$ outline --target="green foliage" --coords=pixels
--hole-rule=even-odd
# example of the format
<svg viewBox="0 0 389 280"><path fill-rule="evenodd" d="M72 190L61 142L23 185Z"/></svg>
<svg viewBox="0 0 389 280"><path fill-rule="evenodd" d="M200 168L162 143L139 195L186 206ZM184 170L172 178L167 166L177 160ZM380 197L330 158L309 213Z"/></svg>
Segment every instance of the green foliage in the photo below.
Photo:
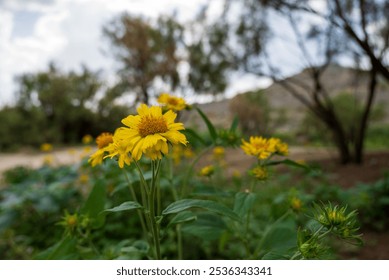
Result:
<svg viewBox="0 0 389 280"><path fill-rule="evenodd" d="M347 92L339 94L332 99L334 110L341 124L345 131L348 143L352 143L356 132L364 109L361 101L357 99L351 94ZM297 133L304 136L308 142L321 144L332 143L331 133L325 125L318 119L308 112L307 112ZM372 110L370 117L371 122L371 126L382 120L384 116L384 104L377 104ZM369 143L369 139L380 139L380 134L384 132L376 128L367 130L367 143ZM374 142L379 140L370 140L370 143ZM372 131L374 134L370 135Z"/></svg>
<svg viewBox="0 0 389 280"><path fill-rule="evenodd" d="M271 109L264 91L259 90L257 91L248 92L244 94L236 96L231 102L230 107L231 112L238 117L241 130L244 135L262 135L266 136L270 134L274 128L273 125L274 122L271 119Z"/></svg>

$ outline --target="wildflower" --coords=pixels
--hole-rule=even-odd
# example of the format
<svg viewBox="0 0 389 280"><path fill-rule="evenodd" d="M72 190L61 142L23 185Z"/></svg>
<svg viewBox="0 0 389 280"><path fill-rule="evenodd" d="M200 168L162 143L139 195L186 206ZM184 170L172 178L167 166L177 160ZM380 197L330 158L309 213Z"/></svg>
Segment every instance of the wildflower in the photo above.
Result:
<svg viewBox="0 0 389 280"><path fill-rule="evenodd" d="M256 179L261 180L266 180L268 177L268 172L266 168L261 166L258 166L249 171L250 175L254 176Z"/></svg>
<svg viewBox="0 0 389 280"><path fill-rule="evenodd" d="M242 143L241 147L246 154L250 155L255 156L259 159L265 159L269 158L272 154L276 152L276 141L270 139L270 142L268 139L261 137L254 136L250 137L249 142L242 140L243 145Z"/></svg>
<svg viewBox="0 0 389 280"><path fill-rule="evenodd" d="M65 210L65 215L62 217L62 221L57 224L64 226L67 231L72 232L75 230L79 222L78 215L77 213L73 214L69 214L68 211Z"/></svg>
<svg viewBox="0 0 389 280"><path fill-rule="evenodd" d="M51 155L46 155L43 159L43 164L49 166L53 164L54 160L53 156Z"/></svg>
<svg viewBox="0 0 389 280"><path fill-rule="evenodd" d="M143 103L137 110L139 115L130 115L121 121L122 123L128 127L123 127L118 130L116 138L123 141L122 146L128 151L132 153L132 159L139 160L143 154L152 159L152 160L161 159L163 154L168 154L168 144L178 145L179 143L186 145L187 141L185 135L179 131L184 129L183 123L175 123L176 115L177 114L170 110L163 114L161 107L155 106L149 107Z"/></svg>
<svg viewBox="0 0 389 280"><path fill-rule="evenodd" d="M98 150L90 156L89 161L88 161L92 166L93 167L102 163L104 157L107 153L113 149L113 146L109 146L113 143L113 135L110 133L105 132L101 134L96 138L96 143L98 147Z"/></svg>
<svg viewBox="0 0 389 280"><path fill-rule="evenodd" d="M232 175L234 178L241 178L241 172L240 174L239 170L235 170L237 169L233 170Z"/></svg>
<svg viewBox="0 0 389 280"><path fill-rule="evenodd" d="M44 143L40 146L40 150L44 152L49 152L53 150L53 148L52 144L48 143Z"/></svg>
<svg viewBox="0 0 389 280"><path fill-rule="evenodd" d="M81 184L85 184L88 183L89 179L89 176L86 174L81 174L79 177L79 181Z"/></svg>
<svg viewBox="0 0 389 280"><path fill-rule="evenodd" d="M112 158L116 156L118 157L118 163L120 168L124 168L124 164L129 165L131 164L132 159L130 156L129 151L129 147L125 144L123 140L119 138L117 138L117 132L115 132L115 134L113 138L113 143L109 146L109 155L108 155L104 157L108 157ZM119 131L120 129L116 130Z"/></svg>
<svg viewBox="0 0 389 280"><path fill-rule="evenodd" d="M164 108L168 110L179 111L186 109L188 106L183 98L176 97L168 94L169 93L162 93L159 97L157 102L164 106Z"/></svg>
<svg viewBox="0 0 389 280"><path fill-rule="evenodd" d="M102 149L109 145L109 144L113 142L113 136L112 134L107 132L102 132L96 139L96 143L99 149Z"/></svg>
<svg viewBox="0 0 389 280"><path fill-rule="evenodd" d="M87 134L88 135L84 135L82 138L82 143L85 144L89 144L93 141L93 137L91 135Z"/></svg>
<svg viewBox="0 0 389 280"><path fill-rule="evenodd" d="M208 177L212 176L215 171L215 169L213 165L209 165L204 167L200 170L199 175L204 177Z"/></svg>
<svg viewBox="0 0 389 280"><path fill-rule="evenodd" d="M293 197L290 202L290 206L293 210L297 212L301 210L302 206L302 202L299 198L295 197Z"/></svg>
<svg viewBox="0 0 389 280"><path fill-rule="evenodd" d="M189 147L184 147L180 145L175 145L172 147L172 151L169 155L173 160L174 164L176 165L180 164L181 160L184 158L192 158L193 156L193 152L191 148Z"/></svg>
<svg viewBox="0 0 389 280"><path fill-rule="evenodd" d="M218 146L213 149L213 156L215 160L219 160L223 159L223 158L225 154L225 149L223 148L224 147Z"/></svg>
<svg viewBox="0 0 389 280"><path fill-rule="evenodd" d="M280 140L281 139L275 138L270 138L269 141L273 141L273 145L275 146L275 152L280 155L285 156L289 155L288 154L288 145Z"/></svg>

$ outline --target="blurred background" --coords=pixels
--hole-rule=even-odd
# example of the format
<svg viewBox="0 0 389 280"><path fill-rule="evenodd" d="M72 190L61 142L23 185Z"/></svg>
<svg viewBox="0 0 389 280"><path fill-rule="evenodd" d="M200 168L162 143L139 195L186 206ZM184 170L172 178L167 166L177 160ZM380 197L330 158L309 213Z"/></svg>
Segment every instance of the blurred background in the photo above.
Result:
<svg viewBox="0 0 389 280"><path fill-rule="evenodd" d="M254 135L279 137L291 146L291 159L318 162L329 175L330 182L346 189L354 187L358 183L375 184L389 169L389 2L385 0L196 0L189 1L171 0L0 0L0 173L15 166L23 165L34 168L48 163L47 152L53 152L55 162L62 164L72 163L91 152L90 143L102 132L114 132L124 117L133 112L140 103L157 104L156 99L163 91L184 98L191 104L197 104L219 129L227 129L237 116L239 123L238 128L244 138ZM185 126L195 129L206 136L206 126L195 111L185 111L180 117ZM388 226L387 216L381 216L388 207L388 178L375 188L384 191L378 195L386 198L374 212L382 223L381 230ZM385 250L376 251L384 255L371 255L377 244L388 244L388 234L368 233L375 243L373 250L362 252L362 258L389 258ZM233 168L245 170L251 164L238 152L231 151L226 153Z"/></svg>

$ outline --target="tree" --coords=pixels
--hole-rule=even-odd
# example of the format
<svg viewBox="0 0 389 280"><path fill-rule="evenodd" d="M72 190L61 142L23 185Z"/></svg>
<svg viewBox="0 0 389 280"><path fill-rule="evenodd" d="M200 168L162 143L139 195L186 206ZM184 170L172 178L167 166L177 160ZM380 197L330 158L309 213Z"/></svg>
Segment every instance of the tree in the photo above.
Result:
<svg viewBox="0 0 389 280"><path fill-rule="evenodd" d="M36 111L36 109L43 113L44 117L43 127L40 128L40 133L44 135L43 140L57 143L76 142L80 140L83 135L93 133L94 123L95 116L91 109L87 109L87 103L93 104L96 94L102 86L98 73L92 72L83 66L81 74L72 71L68 73L62 73L54 64L50 64L48 70L36 73L23 74L17 78L19 85L18 98L17 107L26 113ZM32 127L37 123L31 123Z"/></svg>
<svg viewBox="0 0 389 280"><path fill-rule="evenodd" d="M389 28L387 15L389 11L389 5L387 1L359 0L350 0L344 1L334 0L322 1L324 5L320 11L312 6L315 1L277 0L273 1L263 0L247 0L243 1L226 0L225 10L220 18L215 24L224 24L226 33L229 37L225 42L230 42L229 48L235 48L235 54L232 63L236 69L261 76L266 76L272 78L274 82L278 83L301 102L319 119L323 122L332 133L334 142L339 151L340 161L345 164L352 162L361 163L365 136L371 110L376 92L378 75L388 78L388 65L387 60L389 41ZM354 65L357 70L362 70L361 62L369 61L369 65L363 65L370 77L366 92L366 100L362 115L358 120L353 139L347 137L346 128L337 114L322 77L330 65L337 61L341 57L354 58ZM294 35L294 39L286 43L285 51L290 51L293 47L297 47L302 61L311 81L307 83L292 79L286 79L281 68L274 65L268 52L271 47L271 17L280 16L287 20L289 27L288 31ZM237 22L231 21L230 12L239 13ZM312 45L317 53L312 55ZM303 31L302 26L311 27ZM314 18L314 22L308 20ZM215 46L222 48L226 46Z"/></svg>
<svg viewBox="0 0 389 280"><path fill-rule="evenodd" d="M144 18L130 15L125 13L107 24L103 29L103 33L109 40L113 48L114 55L121 64L119 71L120 80L119 84L114 87L122 91L116 91L116 97L127 91L135 94L135 101L140 102L149 103L151 97L156 96L155 87L155 83L159 80L161 80L169 85L172 91L180 84L180 77L177 69L180 59L177 50L177 45L181 41L182 33L182 28L174 19L167 17L161 17L154 23Z"/></svg>

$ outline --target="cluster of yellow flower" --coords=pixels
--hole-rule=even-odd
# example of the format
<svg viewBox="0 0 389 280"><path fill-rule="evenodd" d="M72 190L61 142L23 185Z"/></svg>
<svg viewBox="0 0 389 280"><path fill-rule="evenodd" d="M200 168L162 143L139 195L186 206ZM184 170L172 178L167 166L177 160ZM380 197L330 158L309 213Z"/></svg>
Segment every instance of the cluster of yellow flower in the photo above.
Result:
<svg viewBox="0 0 389 280"><path fill-rule="evenodd" d="M267 138L256 136L251 136L248 142L242 139L242 143L241 147L244 152L248 155L256 157L259 161L259 165L250 170L248 173L257 179L262 181L267 179L269 175L268 171L265 165L261 162L271 158L274 155L279 155L286 156L288 153L288 145L277 138Z"/></svg>
<svg viewBox="0 0 389 280"><path fill-rule="evenodd" d="M92 166L102 163L103 159L107 157L117 157L119 166L123 168L125 164L129 165L133 160L137 161L141 159L142 155L154 160L160 159L169 152L169 145L187 144L187 138L179 131L184 130L184 125L175 121L177 114L171 110L181 110L187 108L184 99L162 94L158 100L166 107L167 111L163 113L162 108L158 106L147 107L144 103L137 108L138 115L129 115L121 121L125 126L117 129L114 134L104 133L98 137L96 141L99 149L90 157L89 161Z"/></svg>
<svg viewBox="0 0 389 280"><path fill-rule="evenodd" d="M251 136L248 142L242 139L242 143L241 147L246 154L251 155L256 157L260 160L264 160L270 157L275 154L286 156L288 153L288 145L277 138L269 138L269 139L261 137L255 136Z"/></svg>

